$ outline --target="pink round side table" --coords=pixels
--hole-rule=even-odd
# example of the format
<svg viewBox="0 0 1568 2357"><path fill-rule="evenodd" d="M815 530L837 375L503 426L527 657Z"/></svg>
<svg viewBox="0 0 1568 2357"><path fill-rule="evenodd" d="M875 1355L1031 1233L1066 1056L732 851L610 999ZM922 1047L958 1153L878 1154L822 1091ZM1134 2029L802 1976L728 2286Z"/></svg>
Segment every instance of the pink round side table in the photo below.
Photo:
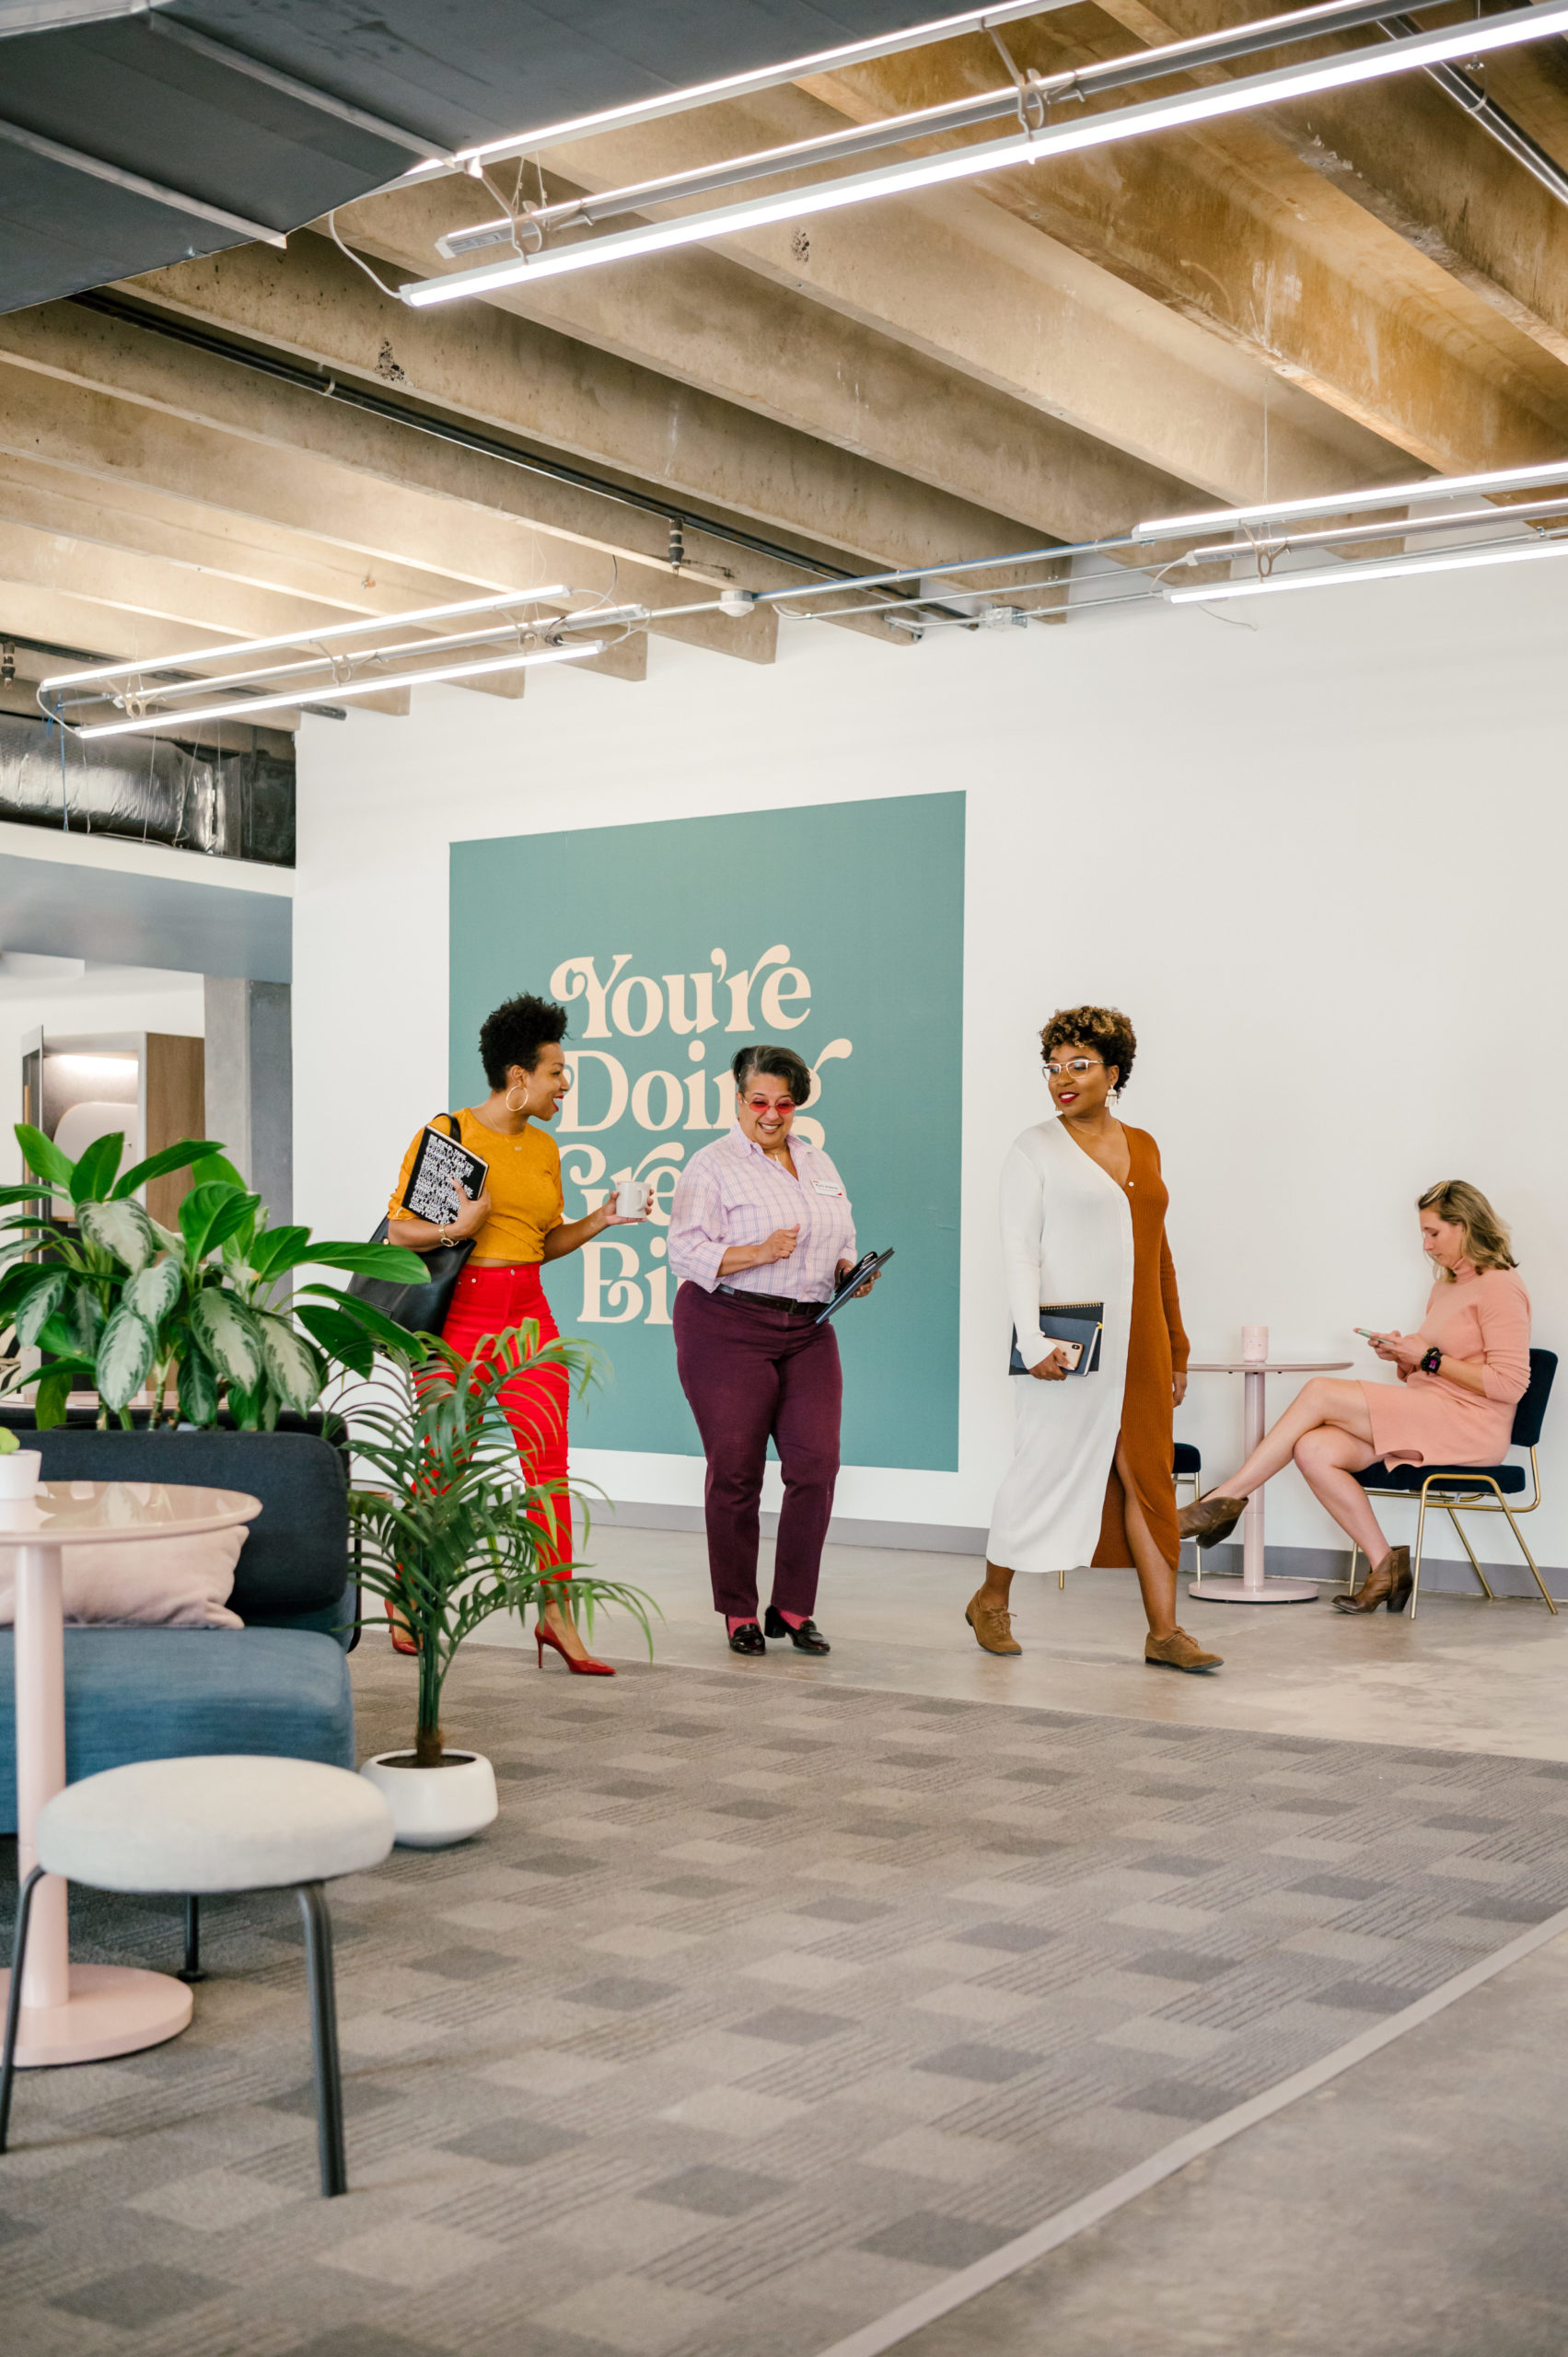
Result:
<svg viewBox="0 0 1568 2357"><path fill-rule="evenodd" d="M181 1484L75 1481L42 1484L31 1501L0 1504L0 1549L16 1574L15 1680L19 1885L36 1864L36 1826L42 1805L66 1784L62 1557L68 1546L148 1540L213 1532L250 1521L261 1511L259 1500L246 1494ZM17 2067L84 2062L140 2050L179 2035L192 2018L192 1991L174 1977L140 1969L69 1964L66 1882L50 1875L36 1889L24 1981L17 2057ZM0 2008L10 1977L0 1972Z"/></svg>
<svg viewBox="0 0 1568 2357"><path fill-rule="evenodd" d="M1268 1605L1316 1601L1319 1591L1316 1582L1265 1577L1264 1492L1260 1487L1249 1499L1243 1520L1243 1572L1239 1577L1233 1574L1203 1575L1200 1550L1198 1576L1188 1584L1190 1597L1218 1603ZM1250 1456L1265 1432L1265 1379L1270 1374L1304 1376L1343 1372L1353 1363L1298 1363L1245 1359L1229 1362L1191 1364L1189 1373L1241 1374L1244 1377L1244 1456Z"/></svg>

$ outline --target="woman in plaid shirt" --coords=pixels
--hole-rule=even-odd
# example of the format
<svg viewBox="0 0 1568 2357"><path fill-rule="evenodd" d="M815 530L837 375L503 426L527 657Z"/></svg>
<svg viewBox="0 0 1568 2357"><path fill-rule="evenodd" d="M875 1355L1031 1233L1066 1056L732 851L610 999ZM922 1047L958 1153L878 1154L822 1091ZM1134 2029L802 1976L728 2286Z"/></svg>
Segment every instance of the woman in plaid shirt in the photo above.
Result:
<svg viewBox="0 0 1568 2357"><path fill-rule="evenodd" d="M715 1609L725 1615L732 1652L761 1655L768 1636L819 1655L830 1650L812 1617L839 1463L842 1376L834 1327L816 1318L857 1256L851 1205L838 1171L825 1152L792 1133L795 1112L810 1097L811 1071L787 1048L756 1043L736 1055L737 1121L726 1135L693 1156L676 1187L668 1235L668 1261L680 1283L672 1313L679 1377L703 1442L706 1459L705 1521ZM765 1629L759 1625L757 1575L761 1485L770 1437L779 1452L784 1492Z"/></svg>

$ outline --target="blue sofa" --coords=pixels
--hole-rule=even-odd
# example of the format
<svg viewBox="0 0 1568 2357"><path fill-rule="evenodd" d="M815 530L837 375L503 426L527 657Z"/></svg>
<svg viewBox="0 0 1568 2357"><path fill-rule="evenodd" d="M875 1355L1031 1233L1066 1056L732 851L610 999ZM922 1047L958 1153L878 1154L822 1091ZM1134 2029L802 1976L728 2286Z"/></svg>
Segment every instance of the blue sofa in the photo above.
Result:
<svg viewBox="0 0 1568 2357"><path fill-rule="evenodd" d="M108 1432L63 1428L17 1437L41 1450L45 1480L164 1480L245 1491L262 1502L239 1558L230 1605L247 1623L243 1630L68 1627L64 1636L68 1779L73 1781L111 1767L154 1758L212 1753L249 1753L301 1758L351 1769L356 1763L347 1653L355 1640L358 1590L352 1574L345 1459L328 1441L303 1429L259 1434L232 1432ZM0 1630L0 1830L16 1830L13 1634Z"/></svg>

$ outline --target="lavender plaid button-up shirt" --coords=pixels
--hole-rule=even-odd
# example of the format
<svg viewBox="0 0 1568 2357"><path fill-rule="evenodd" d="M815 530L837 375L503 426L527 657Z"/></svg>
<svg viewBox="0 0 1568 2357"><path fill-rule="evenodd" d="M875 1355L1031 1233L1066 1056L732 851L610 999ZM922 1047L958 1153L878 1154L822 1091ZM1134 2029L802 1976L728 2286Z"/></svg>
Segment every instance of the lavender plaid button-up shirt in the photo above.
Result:
<svg viewBox="0 0 1568 2357"><path fill-rule="evenodd" d="M827 1154L792 1132L789 1148L799 1178L793 1178L735 1125L725 1137L697 1153L680 1177L674 1195L668 1241L668 1263L679 1281L691 1281L711 1294L719 1283L719 1264L727 1248L760 1243L775 1230L798 1225L800 1233L794 1253L782 1260L738 1271L723 1281L739 1291L806 1301L826 1301L832 1294L838 1264L857 1259L852 1208L839 1174Z"/></svg>

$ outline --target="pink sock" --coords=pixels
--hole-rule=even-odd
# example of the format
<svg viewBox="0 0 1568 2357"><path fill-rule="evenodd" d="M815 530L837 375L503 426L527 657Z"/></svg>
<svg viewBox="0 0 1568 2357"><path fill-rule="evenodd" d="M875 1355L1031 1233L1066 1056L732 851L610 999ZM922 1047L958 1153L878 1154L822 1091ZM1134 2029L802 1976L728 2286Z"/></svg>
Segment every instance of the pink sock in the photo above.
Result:
<svg viewBox="0 0 1568 2357"><path fill-rule="evenodd" d="M788 1627L797 1630L804 1626L810 1616L786 1611L775 1607L780 1612L780 1616Z"/></svg>
<svg viewBox="0 0 1568 2357"><path fill-rule="evenodd" d="M726 1633L731 1636L740 1628L749 1625L755 1625L756 1614L738 1616L726 1616Z"/></svg>

